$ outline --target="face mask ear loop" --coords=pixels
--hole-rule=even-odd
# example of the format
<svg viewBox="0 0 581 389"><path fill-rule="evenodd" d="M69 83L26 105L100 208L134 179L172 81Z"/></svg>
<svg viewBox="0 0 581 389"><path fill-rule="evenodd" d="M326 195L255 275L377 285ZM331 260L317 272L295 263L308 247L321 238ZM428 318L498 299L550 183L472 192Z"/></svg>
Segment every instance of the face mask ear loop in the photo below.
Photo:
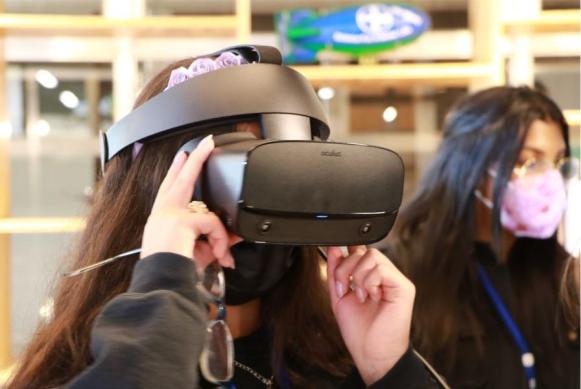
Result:
<svg viewBox="0 0 581 389"><path fill-rule="evenodd" d="M479 200L488 208L492 210L493 208L493 202L489 199L486 198L479 189L475 189L474 192L475 197ZM486 173L491 177L496 179L497 175L496 171L491 168L487 168Z"/></svg>
<svg viewBox="0 0 581 389"><path fill-rule="evenodd" d="M474 192L475 197L483 203L487 208L492 209L493 209L493 204L491 200L486 198L479 189L476 189Z"/></svg>

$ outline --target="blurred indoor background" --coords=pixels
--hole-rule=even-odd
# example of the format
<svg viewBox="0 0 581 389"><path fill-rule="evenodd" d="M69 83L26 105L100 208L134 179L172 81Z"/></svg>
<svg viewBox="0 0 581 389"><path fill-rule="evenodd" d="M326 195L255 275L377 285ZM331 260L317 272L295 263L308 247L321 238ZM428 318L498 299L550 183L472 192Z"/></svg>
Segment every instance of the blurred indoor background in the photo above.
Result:
<svg viewBox="0 0 581 389"><path fill-rule="evenodd" d="M322 13L369 1L314 0L2 0L0 24L0 369L16 360L38 322L51 314L50 286L56 279L82 225L99 170L97 134L129 111L142 84L171 60L203 54L234 44L248 42L277 46L281 44L275 28L275 13L303 7ZM494 85L536 85L554 98L566 113L572 129L572 142L575 156L579 157L580 87L580 13L578 0L414 0L403 2L426 12L432 26L413 43L377 54L356 57L323 50L315 63L294 66L312 82L329 113L334 139L388 146L402 155L406 169L405 197L410 195L438 145L445 112L465 93ZM575 251L581 236L579 203L571 205L562 238L569 250Z"/></svg>

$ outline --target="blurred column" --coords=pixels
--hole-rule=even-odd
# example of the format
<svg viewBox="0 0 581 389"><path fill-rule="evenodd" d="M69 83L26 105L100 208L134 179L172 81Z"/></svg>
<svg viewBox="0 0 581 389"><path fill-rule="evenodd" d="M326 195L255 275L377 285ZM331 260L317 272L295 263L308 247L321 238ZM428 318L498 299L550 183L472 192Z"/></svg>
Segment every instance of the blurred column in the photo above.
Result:
<svg viewBox="0 0 581 389"><path fill-rule="evenodd" d="M86 78L84 83L87 103L89 125L92 136L97 136L100 130L107 130L101 127L100 102L101 93L100 86L100 81L96 69L93 69L88 77ZM100 160L98 156L95 156L94 180L95 182L101 173L100 164ZM87 190L90 188L85 188L85 195ZM93 187L90 187L91 191Z"/></svg>
<svg viewBox="0 0 581 389"><path fill-rule="evenodd" d="M34 209L38 209L42 201L42 189L40 185L41 181L42 168L41 153L43 142L37 130L41 119L40 114L40 104L39 85L35 78L35 73L37 69L30 67L24 72L25 102L26 111L25 115L26 139L26 151L27 165L26 174L27 186L29 193L26 194L29 205Z"/></svg>
<svg viewBox="0 0 581 389"><path fill-rule="evenodd" d="M239 44L250 43L251 25L251 5L250 0L235 0L236 24L236 39Z"/></svg>
<svg viewBox="0 0 581 389"><path fill-rule="evenodd" d="M531 31L521 30L519 31L514 31L508 36L511 48L509 52L508 61L508 78L507 83L514 86L525 85L534 86L534 57L532 51L532 38ZM542 0L509 0L503 2L503 20L535 19L539 16L542 9Z"/></svg>
<svg viewBox="0 0 581 389"><path fill-rule="evenodd" d="M97 135L100 129L100 115L99 111L100 95L100 89L99 78L94 68L89 75L85 80L84 84L88 108L88 117L90 129L92 134Z"/></svg>
<svg viewBox="0 0 581 389"><path fill-rule="evenodd" d="M485 78L474 81L470 84L470 89L473 91L497 85L503 85L505 82L505 73L504 56L502 44L502 35L503 31L501 10L501 0L469 0L468 11L469 26L472 34L474 53L473 60L477 62L489 64L492 68L489 76Z"/></svg>
<svg viewBox="0 0 581 389"><path fill-rule="evenodd" d="M6 102L9 121L11 123L12 137L23 137L25 134L25 107L23 103L24 99L24 88L23 81L25 78L24 70L21 66L9 68L6 73L6 77L7 87L5 91L6 95L10 97Z"/></svg>
<svg viewBox="0 0 581 389"><path fill-rule="evenodd" d="M531 51L531 39L527 34L517 33L511 37L511 43L512 49L508 61L508 78L507 82L509 85L516 86L524 85L533 86L534 84L534 58Z"/></svg>
<svg viewBox="0 0 581 389"><path fill-rule="evenodd" d="M11 189L10 182L10 137L12 130L8 119L6 89L7 91L6 76L7 71L4 52L5 50L3 33L0 37L0 218L5 218L10 216L10 193ZM11 331L10 324L11 320L10 291L11 282L10 277L10 235L4 234L0 234L0 368L7 367L11 362L12 357L11 352L11 341L10 337ZM4 11L4 2L0 0L0 12Z"/></svg>
<svg viewBox="0 0 581 389"><path fill-rule="evenodd" d="M567 209L565 213L562 234L562 242L568 252L577 257L581 255L581 222L579 218L581 214L581 202L577 199L581 199L581 180L578 175L567 183L568 200Z"/></svg>
<svg viewBox="0 0 581 389"><path fill-rule="evenodd" d="M121 1L117 0L102 0L102 12L103 16L110 18L130 18L141 17L145 15L146 5L146 0L125 0Z"/></svg>
<svg viewBox="0 0 581 389"><path fill-rule="evenodd" d="M135 57L132 49L133 39L129 37L117 37L115 44L116 54L112 65L113 91L112 97L113 105L113 119L115 122L131 111L138 89L138 62Z"/></svg>
<svg viewBox="0 0 581 389"><path fill-rule="evenodd" d="M327 108L327 113L331 129L330 139L337 141L349 141L351 134L351 130L350 125L351 121L350 112L351 114L350 103L350 88L343 86L337 86L335 87L326 87L333 91L332 98L323 101L323 105Z"/></svg>
<svg viewBox="0 0 581 389"><path fill-rule="evenodd" d="M414 157L416 182L419 182L432 158L434 150L436 149L440 139L438 131L437 112L437 105L433 95L434 91L432 87L423 87L419 86L414 88L414 123L415 127L414 136L414 147L415 153Z"/></svg>
<svg viewBox="0 0 581 389"><path fill-rule="evenodd" d="M115 53L112 66L113 82L113 119L118 120L126 114L131 111L132 106L138 90L138 62L133 51L133 38L129 36L117 35L115 41ZM102 5L103 17L119 19L139 18L145 15L146 4L144 0L103 0Z"/></svg>

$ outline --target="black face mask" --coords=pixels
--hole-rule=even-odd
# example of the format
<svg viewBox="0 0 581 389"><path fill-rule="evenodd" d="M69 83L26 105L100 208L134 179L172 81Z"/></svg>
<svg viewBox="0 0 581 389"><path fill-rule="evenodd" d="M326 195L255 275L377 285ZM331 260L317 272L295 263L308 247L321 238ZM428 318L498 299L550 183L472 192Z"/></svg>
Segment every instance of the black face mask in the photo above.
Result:
<svg viewBox="0 0 581 389"><path fill-rule="evenodd" d="M239 305L260 297L274 287L285 275L292 265L299 252L299 248L295 246L272 245L247 242L241 242L231 247L231 252L235 260L235 269L224 268L226 286L225 301L226 305Z"/></svg>

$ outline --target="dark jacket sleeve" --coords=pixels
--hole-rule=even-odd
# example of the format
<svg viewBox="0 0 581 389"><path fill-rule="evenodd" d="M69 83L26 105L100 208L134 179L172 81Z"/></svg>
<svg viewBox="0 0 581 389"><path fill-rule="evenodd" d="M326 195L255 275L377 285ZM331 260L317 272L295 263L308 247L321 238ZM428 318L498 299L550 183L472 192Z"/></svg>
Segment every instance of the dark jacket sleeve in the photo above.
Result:
<svg viewBox="0 0 581 389"><path fill-rule="evenodd" d="M431 389L442 388L428 371L421 360L415 355L411 346L392 368L388 371L386 375L379 380L368 387L371 389ZM366 386L357 371L354 371L341 386L341 388L365 388Z"/></svg>
<svg viewBox="0 0 581 389"><path fill-rule="evenodd" d="M436 388L441 387L428 371L421 360L416 356L410 347L392 369L381 379L370 386L369 388L373 389L388 388L392 389L399 388L413 389Z"/></svg>
<svg viewBox="0 0 581 389"><path fill-rule="evenodd" d="M91 350L94 362L66 386L71 389L110 388L141 388L196 388L198 384L198 360L204 343L207 312L196 291L197 274L194 263L190 259L171 253L157 253L136 262L129 290L113 299L104 307L94 324L91 335Z"/></svg>

